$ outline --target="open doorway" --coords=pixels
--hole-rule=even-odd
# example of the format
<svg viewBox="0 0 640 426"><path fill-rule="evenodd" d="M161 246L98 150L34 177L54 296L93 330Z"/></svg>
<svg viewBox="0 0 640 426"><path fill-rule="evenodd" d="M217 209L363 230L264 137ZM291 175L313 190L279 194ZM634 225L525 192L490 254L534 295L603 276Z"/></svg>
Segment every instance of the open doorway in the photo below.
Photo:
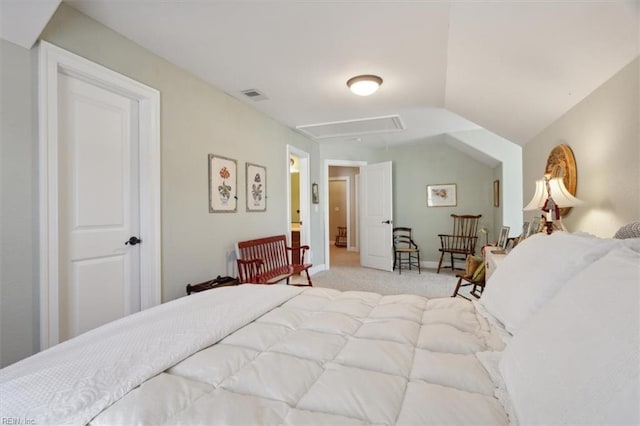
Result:
<svg viewBox="0 0 640 426"><path fill-rule="evenodd" d="M289 172L289 179L287 179L287 225L289 242L290 246L309 245L311 232L310 227L310 196L309 157L308 153L292 146L287 145L287 169ZM300 263L299 253L292 253L292 263ZM313 254L310 250L305 257L305 263L311 263Z"/></svg>
<svg viewBox="0 0 640 426"><path fill-rule="evenodd" d="M326 244L325 251L326 267L335 266L359 266L359 235L358 202L360 166L366 162L333 160L326 160L326 206L325 224L326 234ZM345 235L341 237L343 231Z"/></svg>
<svg viewBox="0 0 640 426"><path fill-rule="evenodd" d="M351 187L351 177L348 175L335 177L330 176L328 183L329 189L329 195L328 199L329 209L329 226L330 234L333 238L330 242L330 262L334 267L338 266L343 267L357 267L359 264L359 257L357 249L357 245L353 242L357 235L357 218L354 222L351 212L352 208ZM330 167L330 175L332 171Z"/></svg>
<svg viewBox="0 0 640 426"><path fill-rule="evenodd" d="M350 180L349 176L342 176L338 177L329 177L329 229L333 232L334 238L332 242L335 246L347 249L350 246L349 242L349 230L352 234L352 230L348 223L350 216Z"/></svg>

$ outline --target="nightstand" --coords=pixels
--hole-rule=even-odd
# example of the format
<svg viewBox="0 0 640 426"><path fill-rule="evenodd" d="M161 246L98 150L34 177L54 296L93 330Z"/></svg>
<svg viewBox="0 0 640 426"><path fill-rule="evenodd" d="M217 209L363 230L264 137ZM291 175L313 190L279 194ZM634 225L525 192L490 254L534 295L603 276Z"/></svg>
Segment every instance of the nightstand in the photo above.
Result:
<svg viewBox="0 0 640 426"><path fill-rule="evenodd" d="M485 250L485 282L487 282L493 273L504 259L507 254L504 250L496 248L487 247Z"/></svg>

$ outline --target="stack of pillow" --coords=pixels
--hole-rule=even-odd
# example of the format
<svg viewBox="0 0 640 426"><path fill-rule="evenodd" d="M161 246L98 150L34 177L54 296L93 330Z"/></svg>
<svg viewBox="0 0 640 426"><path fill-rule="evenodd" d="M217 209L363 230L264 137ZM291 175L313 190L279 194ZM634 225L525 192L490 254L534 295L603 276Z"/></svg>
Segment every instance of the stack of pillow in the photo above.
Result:
<svg viewBox="0 0 640 426"><path fill-rule="evenodd" d="M640 296L640 238L618 239L601 239L590 235L559 232L551 235L537 234L520 243L504 260L491 277L479 302L481 311L485 311L512 336L497 363L500 377L495 380L504 384L506 391L498 389L497 395L508 394L509 401L502 401L516 424L640 424Z"/></svg>

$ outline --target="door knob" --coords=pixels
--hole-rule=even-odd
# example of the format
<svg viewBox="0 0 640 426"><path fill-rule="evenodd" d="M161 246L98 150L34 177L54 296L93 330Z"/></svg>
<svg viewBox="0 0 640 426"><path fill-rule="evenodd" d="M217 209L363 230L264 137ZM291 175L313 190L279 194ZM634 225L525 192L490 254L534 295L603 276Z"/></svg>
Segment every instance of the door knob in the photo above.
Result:
<svg viewBox="0 0 640 426"><path fill-rule="evenodd" d="M129 240L125 242L125 245L130 244L128 245L132 245L132 246L142 242L142 240L134 236L132 236Z"/></svg>
<svg viewBox="0 0 640 426"><path fill-rule="evenodd" d="M389 224L392 222L389 220L385 220L387 221L383 221L380 223Z"/></svg>

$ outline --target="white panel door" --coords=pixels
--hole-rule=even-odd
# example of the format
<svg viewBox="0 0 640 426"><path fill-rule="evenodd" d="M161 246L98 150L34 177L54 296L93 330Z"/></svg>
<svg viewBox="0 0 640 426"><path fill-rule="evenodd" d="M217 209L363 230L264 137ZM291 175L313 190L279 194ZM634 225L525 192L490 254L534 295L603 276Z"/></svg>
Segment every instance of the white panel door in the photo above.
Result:
<svg viewBox="0 0 640 426"><path fill-rule="evenodd" d="M384 162L360 167L361 197L361 244L360 257L362 266L389 271L393 271L392 228L393 219L392 190L392 162Z"/></svg>
<svg viewBox="0 0 640 426"><path fill-rule="evenodd" d="M61 73L59 79L58 115L59 125L58 166L59 192L59 340L63 341L103 324L140 310L140 260L139 245L124 244L132 236L139 237L138 122L135 101Z"/></svg>

